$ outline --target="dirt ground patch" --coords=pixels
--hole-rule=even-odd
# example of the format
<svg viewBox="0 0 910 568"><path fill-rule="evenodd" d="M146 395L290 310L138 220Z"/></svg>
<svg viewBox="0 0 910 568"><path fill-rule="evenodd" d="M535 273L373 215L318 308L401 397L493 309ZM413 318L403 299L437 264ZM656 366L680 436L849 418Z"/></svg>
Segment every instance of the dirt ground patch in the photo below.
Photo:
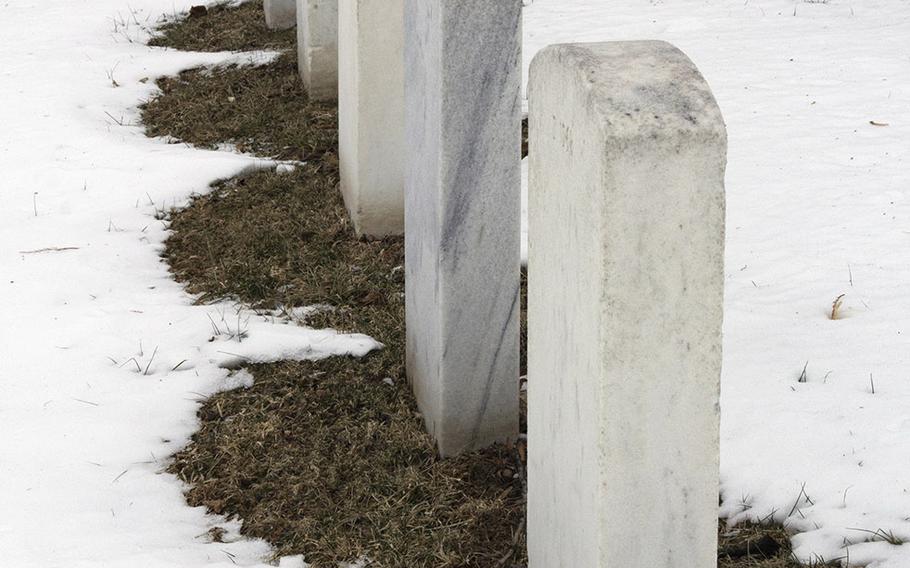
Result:
<svg viewBox="0 0 910 568"><path fill-rule="evenodd" d="M406 382L404 370L403 240L363 241L355 238L337 189L337 116L333 105L310 104L297 77L293 52L289 51L267 66L192 70L157 81L162 93L142 107L147 133L211 149L227 142L246 152L307 162L288 172L265 171L217 182L183 209L169 212L171 233L164 255L174 274L201 303L227 298L266 310L321 304L332 306L310 315L308 325L367 333L387 346L361 359L345 358L249 366L255 380L253 387L221 393L207 400L199 410L200 427L189 446L175 456L169 470L188 483L187 501L244 521L243 533L270 541L279 555L301 554L316 568L368 556L374 567L443 567L514 568L527 566L524 524L524 446L497 447L447 460L438 459ZM293 35L265 31L258 1L232 8L216 7L203 16L167 25L157 44L182 49L291 49ZM772 526L745 526L726 531L720 523L720 568L795 568L785 530Z"/></svg>

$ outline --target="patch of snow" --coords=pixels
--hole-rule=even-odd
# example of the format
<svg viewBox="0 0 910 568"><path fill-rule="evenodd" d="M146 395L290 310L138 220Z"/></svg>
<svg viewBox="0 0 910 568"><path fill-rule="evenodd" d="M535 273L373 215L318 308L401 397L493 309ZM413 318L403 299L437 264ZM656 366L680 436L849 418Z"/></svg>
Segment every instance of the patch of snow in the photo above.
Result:
<svg viewBox="0 0 910 568"><path fill-rule="evenodd" d="M186 505L179 480L165 472L168 457L186 444L197 425L195 415L201 398L223 389L250 384L248 373L231 371L238 361L315 358L341 353L359 355L380 345L368 337L305 328L242 313L240 335L229 317L219 320L211 312L228 307L198 306L172 278L159 256L167 233L155 212L184 204L193 193L205 191L211 181L275 164L234 153L197 150L144 137L136 106L156 92L154 78L199 65L265 62L265 56L187 53L143 46L148 27L166 10L189 8L192 2L151 0L35 1L0 2L0 170L0 314L0 492L0 566L23 568L133 568L266 566L272 551L267 542L239 537L240 524ZM213 542L209 530L227 530L227 542ZM221 326L222 334L214 333L212 319Z"/></svg>
<svg viewBox="0 0 910 568"><path fill-rule="evenodd" d="M267 65L277 59L281 54L281 52L266 50L258 50L260 51L238 52L226 57L208 69L212 70L231 66L246 67L251 67Z"/></svg>
<svg viewBox="0 0 910 568"><path fill-rule="evenodd" d="M317 330L300 326L286 320L261 316L241 311L234 323L229 320L214 325L224 327L194 353L194 360L203 360L218 367L231 369L250 364L268 363L284 360L317 360L337 355L363 356L373 350L383 348L382 344L363 334L342 334L330 329Z"/></svg>
<svg viewBox="0 0 910 568"><path fill-rule="evenodd" d="M238 370L228 375L222 385L224 390L245 389L252 387L255 381L253 375L245 369L238 369Z"/></svg>
<svg viewBox="0 0 910 568"><path fill-rule="evenodd" d="M278 568L307 568L310 566L305 563L302 556L298 555L298 556L285 557L281 559L279 563Z"/></svg>

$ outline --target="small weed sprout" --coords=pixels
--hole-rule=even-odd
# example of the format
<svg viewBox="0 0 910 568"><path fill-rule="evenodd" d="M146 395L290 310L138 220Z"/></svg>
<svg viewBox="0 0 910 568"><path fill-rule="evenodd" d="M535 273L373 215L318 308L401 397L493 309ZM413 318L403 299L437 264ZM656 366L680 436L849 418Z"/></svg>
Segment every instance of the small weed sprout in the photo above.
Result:
<svg viewBox="0 0 910 568"><path fill-rule="evenodd" d="M799 514L800 517L805 518L805 517L799 507L804 504L812 506L816 505L806 492L806 483L803 483L799 493L793 506L787 516L788 518L793 516L794 513Z"/></svg>
<svg viewBox="0 0 910 568"><path fill-rule="evenodd" d="M129 126L134 126L134 124L124 118L123 114L118 118L106 111L103 112L116 124L122 127Z"/></svg>
<svg viewBox="0 0 910 568"><path fill-rule="evenodd" d="M151 366L157 355L159 348L157 345L143 368L139 360L135 357L131 357L118 365L119 369L131 363L135 366L135 372L147 377L150 373ZM140 350L138 355L139 359L144 357L144 352L142 349L142 345L140 340ZM117 365L117 361L111 357L107 358Z"/></svg>
<svg viewBox="0 0 910 568"><path fill-rule="evenodd" d="M236 321L232 328L232 323L228 321L224 309L220 313L220 319L218 323L210 314L207 314L213 329L213 339L217 337L224 337L230 340L235 340L240 343L249 336L248 327L250 316L247 315L244 320L242 310L239 306L235 309L236 315Z"/></svg>
<svg viewBox="0 0 910 568"><path fill-rule="evenodd" d="M155 220L163 222L167 220L169 211L164 208L160 208L156 206L154 212L153 216Z"/></svg>
<svg viewBox="0 0 910 568"><path fill-rule="evenodd" d="M150 23L151 16L147 15L143 21L140 21L139 16L140 11L135 9L130 9L129 14L125 15L119 12L114 16L109 18L112 25L111 30L111 34L115 42L119 38L125 39L129 43L135 43L139 42L143 33L147 33L151 30Z"/></svg>
<svg viewBox="0 0 910 568"><path fill-rule="evenodd" d="M752 509L752 499L751 495L743 494L741 498L739 506L743 512L748 511Z"/></svg>
<svg viewBox="0 0 910 568"><path fill-rule="evenodd" d="M114 76L116 69L120 62L117 62L113 67L106 72L112 87L115 88L120 87L120 84L116 80Z"/></svg>

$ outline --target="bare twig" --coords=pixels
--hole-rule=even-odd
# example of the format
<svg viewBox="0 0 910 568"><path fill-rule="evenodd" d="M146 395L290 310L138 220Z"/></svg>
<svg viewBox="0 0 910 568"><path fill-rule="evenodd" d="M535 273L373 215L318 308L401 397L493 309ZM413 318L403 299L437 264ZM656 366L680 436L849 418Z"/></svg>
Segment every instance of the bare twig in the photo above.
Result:
<svg viewBox="0 0 910 568"><path fill-rule="evenodd" d="M32 250L23 250L18 252L21 254L37 254L51 252L61 252L66 251L77 250L81 247L70 246L65 247L50 247Z"/></svg>

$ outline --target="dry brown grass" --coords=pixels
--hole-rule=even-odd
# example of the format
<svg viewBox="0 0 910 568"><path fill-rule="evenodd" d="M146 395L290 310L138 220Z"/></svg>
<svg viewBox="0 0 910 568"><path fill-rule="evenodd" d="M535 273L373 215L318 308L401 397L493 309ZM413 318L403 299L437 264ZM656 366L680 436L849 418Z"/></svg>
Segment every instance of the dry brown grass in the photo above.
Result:
<svg viewBox="0 0 910 568"><path fill-rule="evenodd" d="M188 483L187 501L244 521L243 533L271 541L278 554L303 554L316 568L368 556L376 567L451 567L508 568L526 565L522 449L500 447L439 461L406 383L403 366L403 250L401 238L366 242L354 237L338 193L335 109L308 103L296 75L292 53L267 66L190 71L158 82L163 92L142 109L149 135L168 136L207 148L229 142L248 152L309 161L289 174L266 171L219 182L184 209L170 213L171 235L164 254L176 278L204 302L228 297L261 308L329 303L334 308L311 315L310 325L368 333L387 346L362 359L344 358L250 366L254 387L214 395L199 410L200 428L189 446L175 456L170 470ZM235 9L216 9L203 18L169 26L162 42L173 47L218 50L287 46L287 37L262 32L258 2ZM789 568L799 566L790 559L787 534L776 527L746 527L721 532L720 568ZM761 557L769 539L779 545L771 559Z"/></svg>
<svg viewBox="0 0 910 568"><path fill-rule="evenodd" d="M794 559L790 542L790 534L783 528L778 525L768 524L743 524L728 530L722 521L719 525L719 539L718 568L806 568L806 565L801 564ZM821 559L809 564L811 568L841 567L840 561L826 562Z"/></svg>
<svg viewBox="0 0 910 568"><path fill-rule="evenodd" d="M263 66L231 66L208 69L197 68L185 71L174 77L162 77L156 82L162 94L139 106L147 136L160 136L210 149L226 143L233 144L240 151L282 159L325 162L329 165L336 165L335 149L337 142L337 114L333 104L316 103L309 100L296 72L296 59L292 51Z"/></svg>
<svg viewBox="0 0 910 568"><path fill-rule="evenodd" d="M317 567L368 555L377 566L494 566L514 550L517 562L524 561L522 478L514 478L516 451L500 447L450 460L439 460L419 416L403 371L403 255L401 238L366 242L353 237L335 186L335 172L328 166L307 165L290 174L263 172L217 183L210 193L196 198L188 208L173 213L166 254L176 276L204 301L227 296L263 308L330 302L335 308L315 315L312 324L369 333L386 344L386 348L363 359L333 358L325 361L251 366L256 382L252 388L219 394L207 401L199 412L201 428L189 446L178 454L171 469L189 484L188 502L244 519L244 533L269 540L280 554L302 554Z"/></svg>
<svg viewBox="0 0 910 568"><path fill-rule="evenodd" d="M215 512L243 518L245 534L264 538L275 546L277 554L304 554L307 561L320 568L367 556L376 567L495 567L511 552L513 539L523 517L521 483L509 474L515 470L512 453L502 448L440 461L413 405L407 385L399 379L391 386L382 379L397 363L390 354L378 353L363 359L334 358L319 362L285 363L249 367L257 380L252 388L216 395L200 409L201 429L188 447L177 455L172 470L191 485L186 499L193 505L204 505ZM523 533L518 534L519 547L523 548Z"/></svg>
<svg viewBox="0 0 910 568"><path fill-rule="evenodd" d="M289 49L294 46L296 39L296 30L271 31L265 25L262 4L262 0L252 0L239 5L223 3L208 7L206 15L176 18L160 26L157 35L148 43L153 46L165 47L187 51L216 52L221 51L243 51L277 49Z"/></svg>

